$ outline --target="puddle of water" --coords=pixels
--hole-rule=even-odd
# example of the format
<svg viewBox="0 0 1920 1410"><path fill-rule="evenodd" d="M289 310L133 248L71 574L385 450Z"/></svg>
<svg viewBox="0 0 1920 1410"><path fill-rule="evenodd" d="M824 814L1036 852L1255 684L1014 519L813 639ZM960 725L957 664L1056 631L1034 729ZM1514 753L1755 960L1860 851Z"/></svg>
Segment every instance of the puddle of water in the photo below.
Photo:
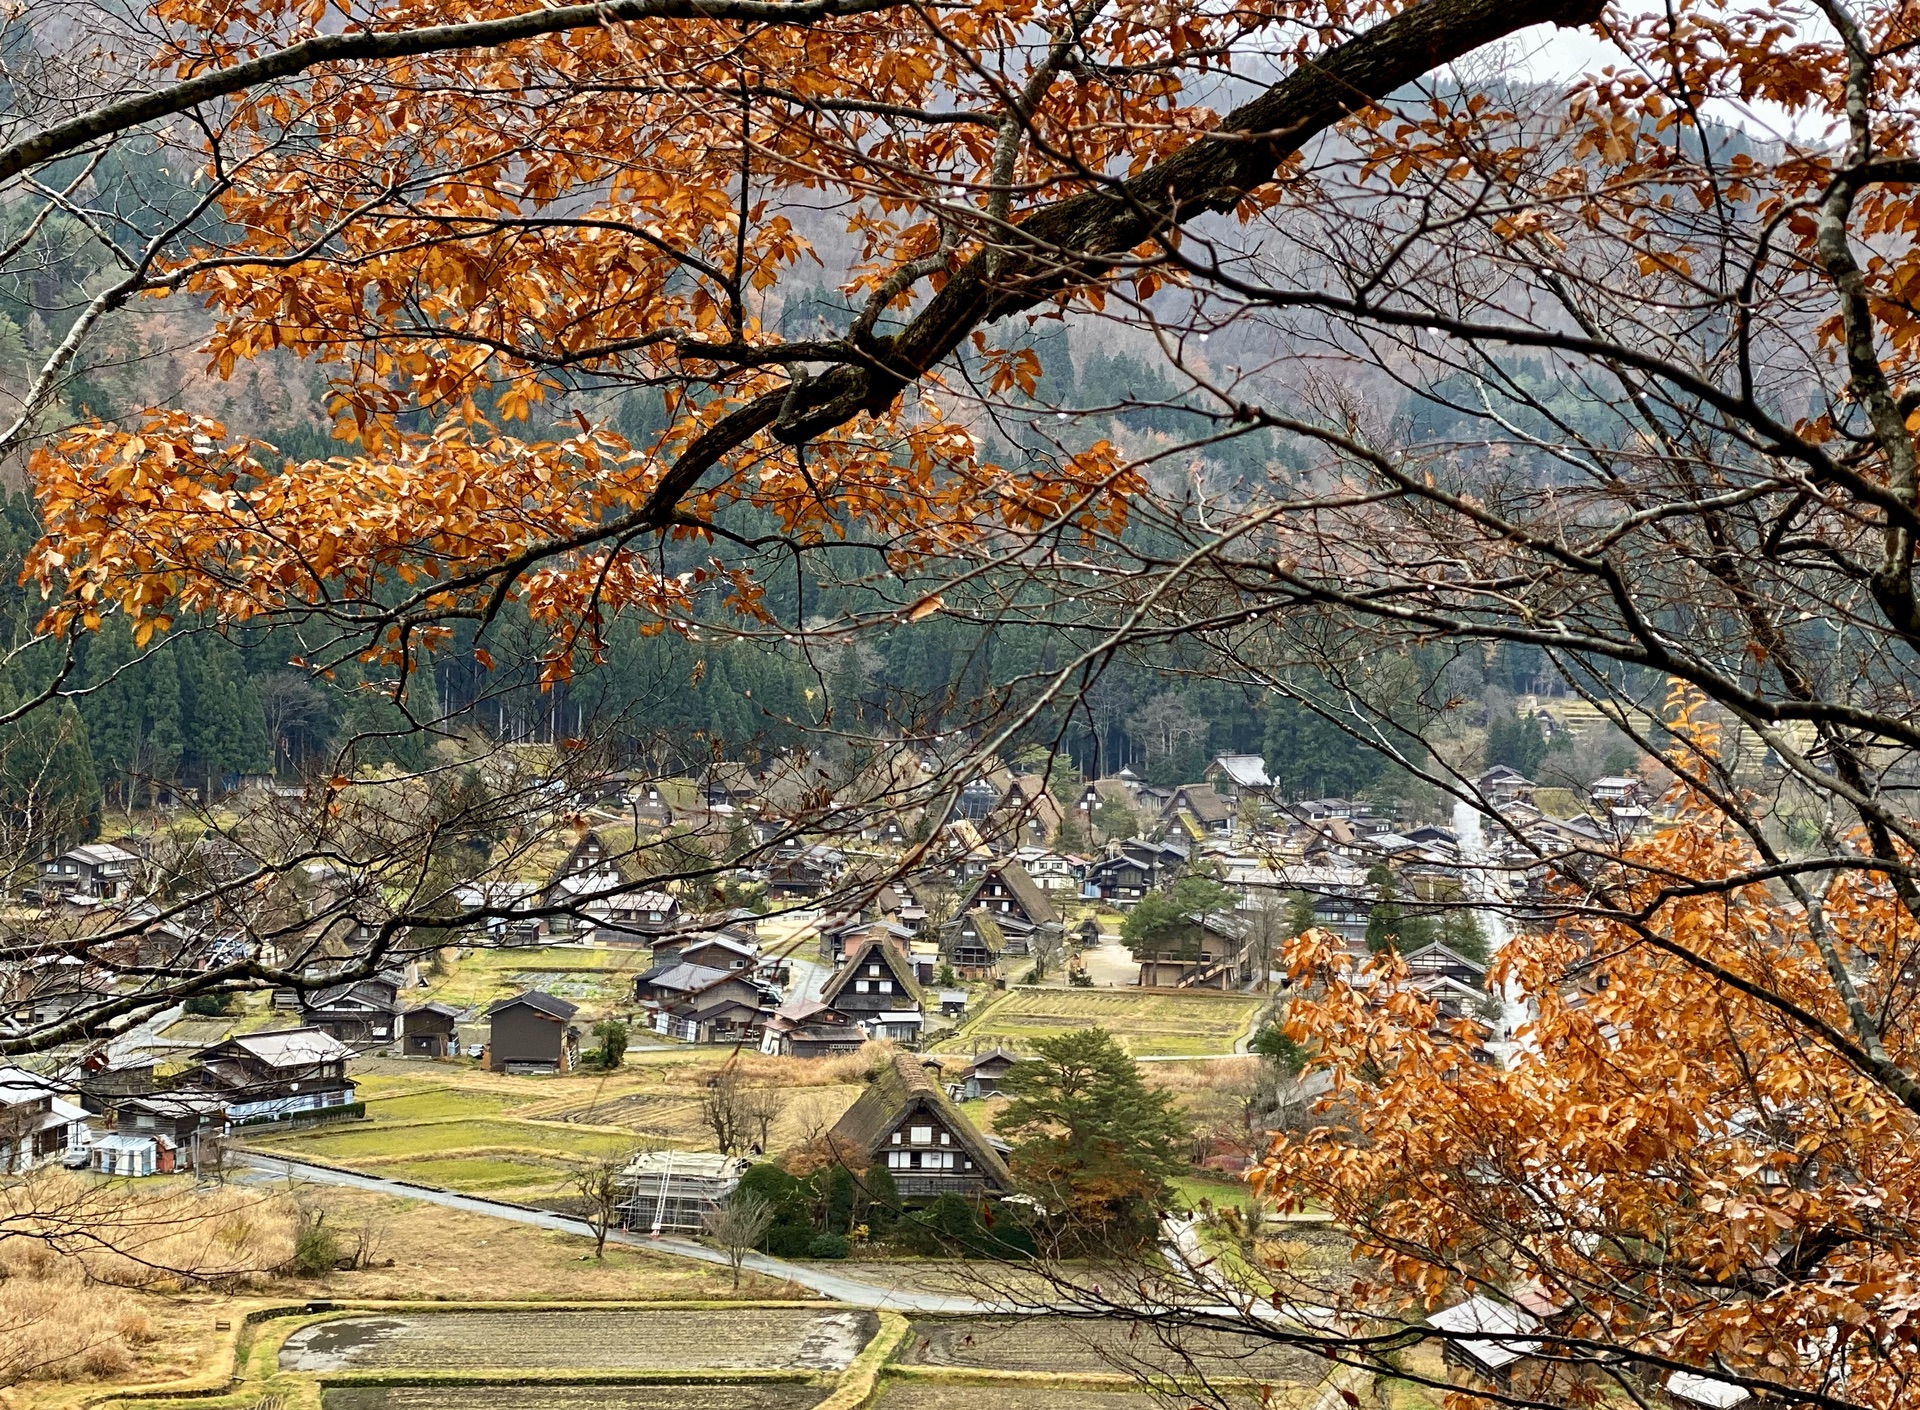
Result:
<svg viewBox="0 0 1920 1410"><path fill-rule="evenodd" d="M283 1369L305 1372L328 1371L346 1369L360 1359L354 1354L372 1347L406 1329L407 1324L398 1318L346 1318L318 1324L297 1331L283 1343L280 1359Z"/></svg>

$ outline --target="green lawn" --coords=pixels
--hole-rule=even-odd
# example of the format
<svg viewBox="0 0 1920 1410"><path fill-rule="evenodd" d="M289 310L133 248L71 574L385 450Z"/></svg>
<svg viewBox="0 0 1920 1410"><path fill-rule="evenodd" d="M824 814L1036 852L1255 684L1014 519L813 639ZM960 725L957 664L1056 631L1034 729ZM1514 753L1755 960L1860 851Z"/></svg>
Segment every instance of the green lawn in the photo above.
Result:
<svg viewBox="0 0 1920 1410"><path fill-rule="evenodd" d="M565 1183L566 1175L562 1169L530 1161L485 1157L455 1157L451 1158L413 1160L380 1169L382 1175L474 1193L527 1186L542 1186L557 1189Z"/></svg>
<svg viewBox="0 0 1920 1410"><path fill-rule="evenodd" d="M358 1095L365 1102L368 1116L379 1123L412 1122L452 1118L482 1118L499 1117L517 1103L507 1095L488 1091L467 1091L447 1085L422 1086L407 1079L368 1077L358 1080Z"/></svg>
<svg viewBox="0 0 1920 1410"><path fill-rule="evenodd" d="M431 998L463 1009L485 1004L529 988L544 988L575 1001L617 1003L630 995L632 978L649 967L649 949L620 946L551 946L539 948L481 949L452 964L447 972L430 979Z"/></svg>
<svg viewBox="0 0 1920 1410"><path fill-rule="evenodd" d="M1203 1198L1214 1207L1234 1206L1247 1210L1256 1203L1252 1187L1243 1181L1218 1179L1195 1175L1174 1178L1168 1182L1174 1191L1178 1202L1188 1209L1196 1209Z"/></svg>

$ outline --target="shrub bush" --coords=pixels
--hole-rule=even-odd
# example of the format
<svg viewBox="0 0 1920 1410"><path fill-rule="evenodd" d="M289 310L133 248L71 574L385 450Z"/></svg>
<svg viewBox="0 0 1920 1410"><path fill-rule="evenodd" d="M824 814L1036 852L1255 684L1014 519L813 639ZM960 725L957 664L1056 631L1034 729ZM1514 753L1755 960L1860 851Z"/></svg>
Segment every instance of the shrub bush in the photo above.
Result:
<svg viewBox="0 0 1920 1410"><path fill-rule="evenodd" d="M311 1215L303 1214L296 1237L292 1263L296 1272L306 1275L321 1275L335 1270L342 1256L340 1241L335 1231L325 1225L323 1211Z"/></svg>
<svg viewBox="0 0 1920 1410"><path fill-rule="evenodd" d="M815 1235L807 1245L806 1256L813 1259L843 1259L848 1256L850 1249L849 1241L842 1235L832 1232Z"/></svg>
<svg viewBox="0 0 1920 1410"><path fill-rule="evenodd" d="M815 1237L813 1230L807 1225L790 1222L778 1222L769 1230L764 1241L764 1250L774 1257L787 1258L805 1257Z"/></svg>

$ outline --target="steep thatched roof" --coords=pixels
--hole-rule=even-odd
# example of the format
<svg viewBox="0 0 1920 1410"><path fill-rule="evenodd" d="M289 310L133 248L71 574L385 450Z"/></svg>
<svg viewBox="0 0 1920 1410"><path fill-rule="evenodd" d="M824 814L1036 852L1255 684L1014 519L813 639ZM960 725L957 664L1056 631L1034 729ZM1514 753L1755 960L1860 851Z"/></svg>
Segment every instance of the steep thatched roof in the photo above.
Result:
<svg viewBox="0 0 1920 1410"><path fill-rule="evenodd" d="M948 1097L918 1055L897 1049L828 1135L834 1149L844 1153L860 1152L871 1162L888 1143L889 1136L916 1110L928 1111L958 1141L983 1178L1005 1190L1012 1190L1012 1176L1003 1159L979 1130Z"/></svg>
<svg viewBox="0 0 1920 1410"><path fill-rule="evenodd" d="M823 987L821 999L830 1005L835 1004L864 964L874 961L881 962L886 966L889 976L898 987L901 998L900 1008L919 1007L922 1001L922 991L911 963L896 947L883 937L870 934L847 952L844 962Z"/></svg>

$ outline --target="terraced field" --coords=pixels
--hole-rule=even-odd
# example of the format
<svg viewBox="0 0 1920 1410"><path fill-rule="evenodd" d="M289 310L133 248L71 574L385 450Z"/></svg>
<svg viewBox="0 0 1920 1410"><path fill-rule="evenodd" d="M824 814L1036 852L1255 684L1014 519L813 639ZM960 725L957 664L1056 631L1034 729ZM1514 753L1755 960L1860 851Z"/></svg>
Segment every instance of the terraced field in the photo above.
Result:
<svg viewBox="0 0 1920 1410"><path fill-rule="evenodd" d="M1030 1051L1035 1040L1098 1025L1112 1031L1134 1056L1193 1056L1231 1053L1250 1027L1265 1002L1257 996L1199 992L1161 993L1122 989L1091 990L1079 989L1022 988L1009 991L936 1047L935 1051L966 1051L997 1044L1015 1051Z"/></svg>
<svg viewBox="0 0 1920 1410"><path fill-rule="evenodd" d="M542 1311L475 1310L349 1317L311 1325L290 1335L280 1352L281 1369L309 1373L378 1370L404 1372L577 1370L683 1371L696 1369L843 1371L873 1334L878 1324L871 1313L780 1308L732 1307L720 1316L709 1310L581 1309Z"/></svg>
<svg viewBox="0 0 1920 1410"><path fill-rule="evenodd" d="M1257 1378L1279 1384L1312 1384L1324 1377L1324 1364L1309 1354L1251 1337L1225 1333L1159 1329L1121 1319L1088 1321L1043 1317L915 1318L902 1362L967 1369L1067 1373L1143 1373L1179 1377L1197 1371L1209 1377Z"/></svg>
<svg viewBox="0 0 1920 1410"><path fill-rule="evenodd" d="M556 1385L524 1384L501 1386L407 1386L327 1387L321 1395L322 1410L806 1410L820 1401L827 1392L817 1387L783 1384L661 1385ZM1151 1410L1147 1405L1135 1403L1125 1410ZM1071 1410L1103 1410L1089 1405ZM1047 1410L1036 1402L1032 1410ZM979 1410L975 1401L968 1410Z"/></svg>
<svg viewBox="0 0 1920 1410"><path fill-rule="evenodd" d="M1166 1402L1145 1394L1120 1391L1069 1391L1050 1386L996 1384L988 1390L979 1386L926 1384L902 1380L889 1381L874 1405L874 1410L1085 1410L1163 1410ZM363 1410L358 1406L340 1406L338 1410ZM336 1410L330 1398L325 1410ZM369 1406L364 1410L385 1410L389 1408Z"/></svg>
<svg viewBox="0 0 1920 1410"><path fill-rule="evenodd" d="M632 1146L628 1132L500 1119L460 1119L456 1118L407 1123L385 1122L338 1126L278 1139L263 1139L256 1142L264 1149L286 1148L292 1154L305 1154L324 1161L351 1163L368 1159L476 1154L491 1151L527 1151L593 1157Z"/></svg>

